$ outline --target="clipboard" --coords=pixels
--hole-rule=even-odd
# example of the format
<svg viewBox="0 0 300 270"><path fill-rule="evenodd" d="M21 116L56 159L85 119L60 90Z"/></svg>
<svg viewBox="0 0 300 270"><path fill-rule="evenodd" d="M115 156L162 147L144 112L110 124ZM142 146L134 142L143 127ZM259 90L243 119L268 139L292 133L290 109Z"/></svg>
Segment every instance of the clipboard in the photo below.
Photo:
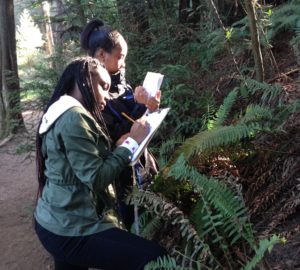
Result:
<svg viewBox="0 0 300 270"><path fill-rule="evenodd" d="M150 131L146 138L141 142L138 148L133 155L132 159L130 163L130 166L134 166L137 162L154 135L168 113L170 109L171 108L165 108L163 109L159 109L153 112L146 111L144 115L147 121L150 125Z"/></svg>

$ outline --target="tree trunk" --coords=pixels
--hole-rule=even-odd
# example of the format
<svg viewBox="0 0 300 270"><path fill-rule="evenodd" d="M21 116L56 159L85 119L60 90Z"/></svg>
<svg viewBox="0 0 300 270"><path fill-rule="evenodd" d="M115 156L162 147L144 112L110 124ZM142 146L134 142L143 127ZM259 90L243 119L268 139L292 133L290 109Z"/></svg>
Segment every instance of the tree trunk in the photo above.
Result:
<svg viewBox="0 0 300 270"><path fill-rule="evenodd" d="M1 126L0 137L4 137L11 133L16 133L20 127L24 128L24 124L21 112L20 95L20 88L19 83L16 50L15 25L13 0L0 0L0 28L1 62L1 69L0 67L1 75L0 111L1 113L0 118Z"/></svg>
<svg viewBox="0 0 300 270"><path fill-rule="evenodd" d="M263 59L261 51L259 33L257 25L257 20L255 6L254 0L245 0L245 5L249 21L249 26L251 34L252 48L255 64L256 79L261 82L264 81L264 72Z"/></svg>
<svg viewBox="0 0 300 270"><path fill-rule="evenodd" d="M54 15L52 18L52 22L51 22L54 41L55 47L55 55L56 59L64 59L64 41L63 37L64 29L63 23L65 22L64 14L65 10L65 6L63 0L55 0L55 1L51 3L55 3L55 6ZM53 61L53 68L56 70L63 70L64 65L64 61Z"/></svg>
<svg viewBox="0 0 300 270"><path fill-rule="evenodd" d="M50 4L47 2L49 1L43 1L42 4L42 9L44 20L45 31L46 37L46 52L49 54L47 55L52 55L54 50L54 43L52 30L50 16Z"/></svg>
<svg viewBox="0 0 300 270"><path fill-rule="evenodd" d="M186 23L188 16L188 10L187 10L189 3L189 1L185 0L179 0L179 8L178 12L179 16L179 23Z"/></svg>
<svg viewBox="0 0 300 270"><path fill-rule="evenodd" d="M5 136L6 124L6 112L5 107L3 94L2 79L2 56L1 37L0 39L0 139Z"/></svg>
<svg viewBox="0 0 300 270"><path fill-rule="evenodd" d="M65 10L64 4L62 0L55 0L56 5L55 18L55 23L53 29L53 36L55 41L54 44L61 50L63 47L63 38L62 40L63 27L62 22L63 24L63 18L64 8Z"/></svg>

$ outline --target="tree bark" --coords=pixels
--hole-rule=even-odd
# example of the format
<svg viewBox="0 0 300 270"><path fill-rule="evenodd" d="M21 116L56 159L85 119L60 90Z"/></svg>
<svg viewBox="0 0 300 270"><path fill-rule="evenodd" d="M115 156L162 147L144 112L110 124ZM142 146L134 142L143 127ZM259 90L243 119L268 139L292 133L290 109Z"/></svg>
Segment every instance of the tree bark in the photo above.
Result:
<svg viewBox="0 0 300 270"><path fill-rule="evenodd" d="M53 29L53 36L55 41L54 44L60 48L58 49L62 49L63 47L63 38L62 40L63 27L62 23L63 21L62 17L63 19L64 8L65 10L64 4L62 0L55 0L56 6L55 19L55 23Z"/></svg>
<svg viewBox="0 0 300 270"><path fill-rule="evenodd" d="M189 1L185 0L179 0L179 8L178 12L179 16L179 23L184 23L182 24L186 23L188 17L188 13L187 9L189 4Z"/></svg>
<svg viewBox="0 0 300 270"><path fill-rule="evenodd" d="M20 127L24 128L24 124L21 112L20 95L20 91L17 62L16 49L15 26L13 0L0 0L0 29L1 59L1 89L0 101L1 113L1 127L0 136L3 137L11 133L16 133Z"/></svg>
<svg viewBox="0 0 300 270"><path fill-rule="evenodd" d="M46 39L46 52L49 54L47 55L52 55L54 50L54 43L52 30L50 16L50 4L47 2L49 1L43 1L42 4L42 9L44 20L45 29Z"/></svg>
<svg viewBox="0 0 300 270"><path fill-rule="evenodd" d="M257 25L257 19L254 0L245 0L245 5L249 21L249 26L251 34L252 48L252 50L254 58L255 65L256 79L261 82L264 81L264 70L263 59L261 50L260 43L259 33Z"/></svg>
<svg viewBox="0 0 300 270"><path fill-rule="evenodd" d="M6 112L4 100L3 94L2 79L2 52L1 41L1 37L0 40L0 139L5 136L6 124Z"/></svg>

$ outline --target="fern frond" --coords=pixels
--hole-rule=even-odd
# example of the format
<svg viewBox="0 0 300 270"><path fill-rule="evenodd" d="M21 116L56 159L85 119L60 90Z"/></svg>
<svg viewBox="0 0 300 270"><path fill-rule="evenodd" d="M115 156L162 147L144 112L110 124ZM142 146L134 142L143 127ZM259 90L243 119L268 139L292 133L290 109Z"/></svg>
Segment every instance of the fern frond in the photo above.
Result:
<svg viewBox="0 0 300 270"><path fill-rule="evenodd" d="M192 270L189 268L182 267L177 265L175 259L171 257L167 256L162 257L164 258L159 258L155 261L152 261L147 264L144 269L147 270L165 269L168 270Z"/></svg>
<svg viewBox="0 0 300 270"><path fill-rule="evenodd" d="M232 90L224 100L222 105L220 107L216 114L216 117L208 122L208 130L212 129L219 126L223 125L223 124L231 109L233 105L236 100L237 94L237 90L235 89L233 90Z"/></svg>
<svg viewBox="0 0 300 270"><path fill-rule="evenodd" d="M300 9L299 4L293 3L288 3L286 4L281 5L277 8L273 9L273 12L270 19L271 21L271 26L269 31L268 32L268 38L270 39L276 35L279 31L284 30L293 30L296 26L300 19Z"/></svg>
<svg viewBox="0 0 300 270"><path fill-rule="evenodd" d="M254 105L250 104L246 109L245 115L241 118L239 119L239 123L243 123L245 124L257 121L265 120L269 120L273 118L274 117L273 110L271 108L258 105Z"/></svg>
<svg viewBox="0 0 300 270"><path fill-rule="evenodd" d="M173 153L175 151L175 147L176 147L181 144L184 140L183 137L179 136L177 137L172 137L161 143L159 150L159 154L158 161L159 167L164 167L167 162L167 161Z"/></svg>
<svg viewBox="0 0 300 270"><path fill-rule="evenodd" d="M213 206L217 213L212 216L212 211L208 213L207 219L213 219L214 226L211 230L219 225L220 221L224 226L224 230L233 236L232 238L234 243L238 238L242 237L249 242L250 245L254 247L254 241L253 234L249 228L250 223L247 223L246 209L238 196L233 193L226 185L213 178L207 178L206 176L199 174L194 168L187 166L183 155L181 155L176 162L170 169L169 176L178 179L186 179L190 181L194 187L195 191L199 192L203 198L203 202ZM204 234L208 233L208 231L203 233Z"/></svg>
<svg viewBox="0 0 300 270"><path fill-rule="evenodd" d="M258 249L256 249L256 251L255 255L247 264L244 268L244 270L251 270L261 261L264 256L264 255L267 250L270 252L275 244L282 242L284 242L284 239L277 237L279 236L274 235L269 239L271 240L267 239L260 240Z"/></svg>
<svg viewBox="0 0 300 270"><path fill-rule="evenodd" d="M162 221L159 217L155 216L148 212L146 212L147 214L143 223L141 220L142 216L139 216L139 224L141 228L141 232L140 233L142 237L149 239L151 239L152 236L154 232L158 231L162 226Z"/></svg>
<svg viewBox="0 0 300 270"><path fill-rule="evenodd" d="M200 153L208 149L211 149L220 146L231 144L239 141L242 139L252 137L259 128L258 126L253 126L242 124L236 124L238 125L225 126L217 127L211 130L200 132L194 136L186 140L178 150L175 154L173 159L167 164L169 168L176 160L180 154L183 154L187 160L196 153Z"/></svg>
<svg viewBox="0 0 300 270"><path fill-rule="evenodd" d="M134 204L141 205L165 221L169 222L174 225L178 225L181 236L187 241L186 246L192 246L192 252L198 251L192 255L196 256L200 261L205 262L208 256L212 256L208 246L200 239L196 231L184 214L180 209L171 203L166 201L160 196L159 196L149 191L138 190L140 191L134 193L130 195L127 199L130 204ZM191 254L183 254L187 257L191 256Z"/></svg>
<svg viewBox="0 0 300 270"><path fill-rule="evenodd" d="M283 124L284 126L285 121L283 120L286 120L288 116L289 116L295 112L300 108L300 100L296 100L287 106L283 107L283 109L279 112L277 113L276 118L281 124L278 128L279 130Z"/></svg>
<svg viewBox="0 0 300 270"><path fill-rule="evenodd" d="M272 85L265 82L259 82L255 80L250 78L246 78L244 82L244 83L248 90L250 94L254 94L257 93L261 94L261 103L264 104L268 104L275 100L276 97L277 99L282 92L282 87L278 84L274 84Z"/></svg>

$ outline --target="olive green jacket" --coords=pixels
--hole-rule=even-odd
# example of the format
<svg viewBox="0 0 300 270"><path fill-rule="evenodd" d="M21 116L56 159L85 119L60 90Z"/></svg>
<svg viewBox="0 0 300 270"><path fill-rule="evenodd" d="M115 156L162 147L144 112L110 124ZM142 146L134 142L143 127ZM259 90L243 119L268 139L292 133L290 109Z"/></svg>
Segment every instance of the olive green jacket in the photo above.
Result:
<svg viewBox="0 0 300 270"><path fill-rule="evenodd" d="M79 103L74 106L66 106L67 111L62 110L59 114L55 108L56 115L46 127L42 124L40 130L42 138L42 150L43 154L46 159L45 166L46 183L35 210L35 217L38 223L46 229L58 235L71 236L78 236L87 235L102 231L118 225L116 217L112 208L112 195L107 191L109 186L123 169L128 165L132 157L132 153L126 147L117 147L112 153L109 149L107 139L99 129L98 125L85 109ZM51 106L42 121L48 122L47 117L51 111ZM60 107L65 105L61 102ZM74 98L68 97L69 100Z"/></svg>

